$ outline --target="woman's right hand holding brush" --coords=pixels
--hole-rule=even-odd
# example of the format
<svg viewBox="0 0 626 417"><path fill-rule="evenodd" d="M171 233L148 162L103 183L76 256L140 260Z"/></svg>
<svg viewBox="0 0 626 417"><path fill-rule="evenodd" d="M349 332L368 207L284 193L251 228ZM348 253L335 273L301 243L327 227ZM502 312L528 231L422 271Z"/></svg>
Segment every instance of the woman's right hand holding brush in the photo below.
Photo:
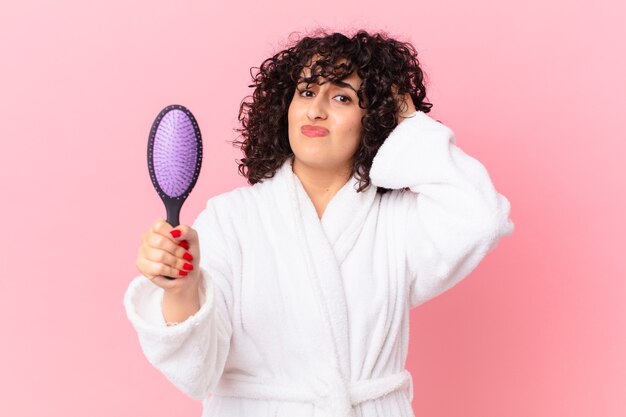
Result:
<svg viewBox="0 0 626 417"><path fill-rule="evenodd" d="M136 261L136 265L139 271L156 285L164 289L163 308L163 315L167 323L180 323L199 310L199 287L201 276L199 266L200 254L197 231L188 226L180 225L174 228L163 219L159 219L143 234Z"/></svg>

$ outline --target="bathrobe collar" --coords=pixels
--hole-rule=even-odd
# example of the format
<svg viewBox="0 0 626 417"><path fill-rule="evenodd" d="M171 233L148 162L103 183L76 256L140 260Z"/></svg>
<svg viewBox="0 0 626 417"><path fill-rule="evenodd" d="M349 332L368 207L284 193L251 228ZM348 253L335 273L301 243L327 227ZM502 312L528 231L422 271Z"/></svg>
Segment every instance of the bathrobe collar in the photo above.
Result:
<svg viewBox="0 0 626 417"><path fill-rule="evenodd" d="M341 265L354 245L368 214L378 200L376 188L373 184L365 191L357 194L358 181L353 175L333 197L327 206L320 221L313 203L292 168L293 157L285 162L270 181L276 186L277 197L281 200L281 208L285 222L296 236L296 244L301 248L304 270L311 282L323 316L324 326L328 334L328 352L331 357L329 372L341 377L345 381L350 381L350 347L346 299L341 272Z"/></svg>
<svg viewBox="0 0 626 417"><path fill-rule="evenodd" d="M340 266L356 241L367 215L372 207L377 195L376 188L372 183L366 191L357 192L359 182L353 174L342 188L338 190L326 207L320 220L313 204L300 180L293 171L293 156L282 164L275 177L283 192L287 191L293 207L297 209L291 211L291 215L296 215L295 221L304 221L318 225L323 232L328 242L331 246Z"/></svg>

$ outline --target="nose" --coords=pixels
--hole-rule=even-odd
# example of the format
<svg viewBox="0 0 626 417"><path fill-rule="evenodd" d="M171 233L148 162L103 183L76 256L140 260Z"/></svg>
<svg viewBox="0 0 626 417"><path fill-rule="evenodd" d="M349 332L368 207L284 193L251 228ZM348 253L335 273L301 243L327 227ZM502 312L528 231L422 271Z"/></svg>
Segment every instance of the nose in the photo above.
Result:
<svg viewBox="0 0 626 417"><path fill-rule="evenodd" d="M327 116L326 102L325 93L319 91L317 95L313 99L309 101L309 106L307 110L307 115L310 120L320 119L324 120Z"/></svg>

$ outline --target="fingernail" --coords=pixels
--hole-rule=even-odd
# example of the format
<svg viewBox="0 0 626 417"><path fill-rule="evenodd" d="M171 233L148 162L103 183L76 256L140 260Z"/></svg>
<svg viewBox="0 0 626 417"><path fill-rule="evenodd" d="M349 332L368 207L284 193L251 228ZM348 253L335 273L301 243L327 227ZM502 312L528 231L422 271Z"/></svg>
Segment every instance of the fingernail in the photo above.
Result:
<svg viewBox="0 0 626 417"><path fill-rule="evenodd" d="M185 240L181 240L183 241L179 242L179 246L183 247L184 249L189 250L189 243Z"/></svg>
<svg viewBox="0 0 626 417"><path fill-rule="evenodd" d="M177 238L181 236L181 231L179 230L173 229L175 230L170 231L171 235L175 238Z"/></svg>
<svg viewBox="0 0 626 417"><path fill-rule="evenodd" d="M190 253L186 252L183 256L184 259L188 261L192 261L193 260L193 256Z"/></svg>
<svg viewBox="0 0 626 417"><path fill-rule="evenodd" d="M183 269L188 270L194 270L193 265L189 264L190 263L186 263L183 265Z"/></svg>
<svg viewBox="0 0 626 417"><path fill-rule="evenodd" d="M185 271L179 271L179 275L182 276L186 276L188 273Z"/></svg>

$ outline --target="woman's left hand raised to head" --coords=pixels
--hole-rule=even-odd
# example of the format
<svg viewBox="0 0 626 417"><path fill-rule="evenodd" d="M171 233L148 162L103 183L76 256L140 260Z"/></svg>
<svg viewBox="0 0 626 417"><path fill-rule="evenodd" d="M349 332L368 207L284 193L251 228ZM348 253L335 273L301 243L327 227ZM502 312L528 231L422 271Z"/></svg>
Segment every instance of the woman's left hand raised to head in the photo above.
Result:
<svg viewBox="0 0 626 417"><path fill-rule="evenodd" d="M401 97L395 94L396 89L394 85L392 88L396 97L397 102L398 100L398 122L402 121L401 119L406 118L416 112L416 108L409 93L406 93Z"/></svg>

